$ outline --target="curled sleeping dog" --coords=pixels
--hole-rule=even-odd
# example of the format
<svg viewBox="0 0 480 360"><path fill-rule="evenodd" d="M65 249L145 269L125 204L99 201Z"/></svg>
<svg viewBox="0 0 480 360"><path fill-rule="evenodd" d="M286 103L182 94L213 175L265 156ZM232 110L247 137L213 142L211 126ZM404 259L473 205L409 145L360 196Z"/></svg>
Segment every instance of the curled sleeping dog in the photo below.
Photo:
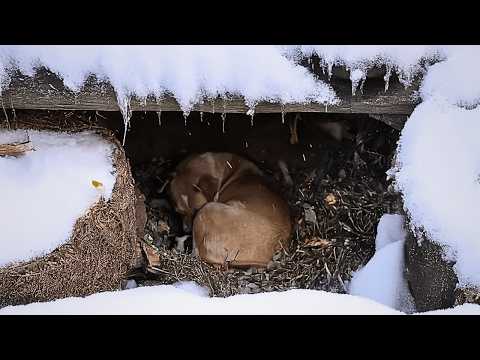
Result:
<svg viewBox="0 0 480 360"><path fill-rule="evenodd" d="M277 250L288 245L292 228L288 206L281 197L268 188L261 172L253 163L239 156L228 153L215 153L210 152L199 155L193 155L179 164L170 185L170 195L177 212L183 216L185 230L192 228L194 253L207 262L216 265L228 265L237 267L266 266Z"/></svg>

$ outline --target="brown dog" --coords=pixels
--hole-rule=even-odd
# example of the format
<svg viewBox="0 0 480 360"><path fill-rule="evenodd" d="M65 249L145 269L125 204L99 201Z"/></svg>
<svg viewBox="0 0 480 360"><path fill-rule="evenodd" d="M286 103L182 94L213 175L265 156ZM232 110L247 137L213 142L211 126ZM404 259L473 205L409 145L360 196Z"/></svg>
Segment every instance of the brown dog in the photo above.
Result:
<svg viewBox="0 0 480 360"><path fill-rule="evenodd" d="M274 253L282 246L286 246L290 237L291 224L288 206L284 200L267 187L259 169L251 162L233 154L225 153L205 153L187 158L178 167L170 186L170 193L176 210L184 216L184 220L187 225L193 221L193 229L194 251L204 260L212 264L242 267L255 266L265 266L271 260Z"/></svg>

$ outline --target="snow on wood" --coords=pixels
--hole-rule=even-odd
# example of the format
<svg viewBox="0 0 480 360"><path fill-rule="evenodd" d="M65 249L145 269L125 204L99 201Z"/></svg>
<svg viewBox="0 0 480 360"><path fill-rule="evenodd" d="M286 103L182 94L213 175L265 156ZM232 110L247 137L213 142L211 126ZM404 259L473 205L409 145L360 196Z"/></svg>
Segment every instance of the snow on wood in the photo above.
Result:
<svg viewBox="0 0 480 360"><path fill-rule="evenodd" d="M119 107L114 88L109 83L98 81L93 77L89 78L80 92L76 94L65 87L61 79L46 70L42 70L37 73L34 78L18 74L12 79L10 85L2 93L4 108L29 109L118 111ZM286 103L260 101L255 106L255 113L308 112L391 114L404 115L409 115L414 109L416 101L411 98L416 86L406 89L401 84L395 83L386 94L383 87L366 88L363 94L352 96L349 84L340 84L336 85L340 103L333 105L327 105L320 103ZM228 99L216 98L206 98L200 103L193 105L192 111L238 113L246 113L249 109L243 97L237 96L232 96ZM137 97L132 97L130 104L131 111L182 111L181 107L176 99L172 96L167 95L158 100L152 96L148 97L143 101ZM387 123L382 117L378 119Z"/></svg>

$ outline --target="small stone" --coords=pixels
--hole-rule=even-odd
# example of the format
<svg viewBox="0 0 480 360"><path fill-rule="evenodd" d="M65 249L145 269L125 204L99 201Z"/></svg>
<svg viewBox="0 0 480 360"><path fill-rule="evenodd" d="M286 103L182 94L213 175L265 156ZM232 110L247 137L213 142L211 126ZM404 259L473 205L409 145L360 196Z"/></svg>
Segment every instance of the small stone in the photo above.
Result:
<svg viewBox="0 0 480 360"><path fill-rule="evenodd" d="M338 176L340 179L344 179L346 176L346 171L343 169L341 169L338 174Z"/></svg>
<svg viewBox="0 0 480 360"><path fill-rule="evenodd" d="M314 208L312 207L313 208L305 209L304 212L305 221L309 223L316 224L317 222L317 217Z"/></svg>
<svg viewBox="0 0 480 360"><path fill-rule="evenodd" d="M276 253L273 257L273 261L275 262L279 260L281 258L282 254L283 253L280 252Z"/></svg>
<svg viewBox="0 0 480 360"><path fill-rule="evenodd" d="M131 279L132 280L128 280L125 286L125 289L130 289L137 288L138 286L135 280Z"/></svg>
<svg viewBox="0 0 480 360"><path fill-rule="evenodd" d="M144 241L150 244L153 243L153 237L149 234L145 234L144 237Z"/></svg>
<svg viewBox="0 0 480 360"><path fill-rule="evenodd" d="M259 287L257 284L253 283L249 283L247 286L248 288L253 289L258 289Z"/></svg>

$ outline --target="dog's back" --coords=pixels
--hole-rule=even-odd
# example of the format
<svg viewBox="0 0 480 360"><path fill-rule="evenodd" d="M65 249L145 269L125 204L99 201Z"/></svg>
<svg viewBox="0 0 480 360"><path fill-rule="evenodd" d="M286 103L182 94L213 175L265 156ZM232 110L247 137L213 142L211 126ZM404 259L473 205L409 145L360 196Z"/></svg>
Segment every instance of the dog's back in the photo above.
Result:
<svg viewBox="0 0 480 360"><path fill-rule="evenodd" d="M176 175L171 184L171 194L177 210L190 222L194 214L193 227L194 249L203 260L218 265L226 263L235 266L264 266L271 260L273 253L282 246L286 246L291 233L291 223L287 204L281 197L269 189L262 178L260 170L251 162L233 154L225 153L207 153L189 158L178 166Z"/></svg>
<svg viewBox="0 0 480 360"><path fill-rule="evenodd" d="M209 263L221 265L227 263L232 266L244 267L253 266L266 266L276 251L287 246L291 231L291 222L288 207L284 200L268 188L261 177L257 175L246 175L229 184L220 195L219 202L208 203L198 213L194 221L193 234L196 248L199 256Z"/></svg>

